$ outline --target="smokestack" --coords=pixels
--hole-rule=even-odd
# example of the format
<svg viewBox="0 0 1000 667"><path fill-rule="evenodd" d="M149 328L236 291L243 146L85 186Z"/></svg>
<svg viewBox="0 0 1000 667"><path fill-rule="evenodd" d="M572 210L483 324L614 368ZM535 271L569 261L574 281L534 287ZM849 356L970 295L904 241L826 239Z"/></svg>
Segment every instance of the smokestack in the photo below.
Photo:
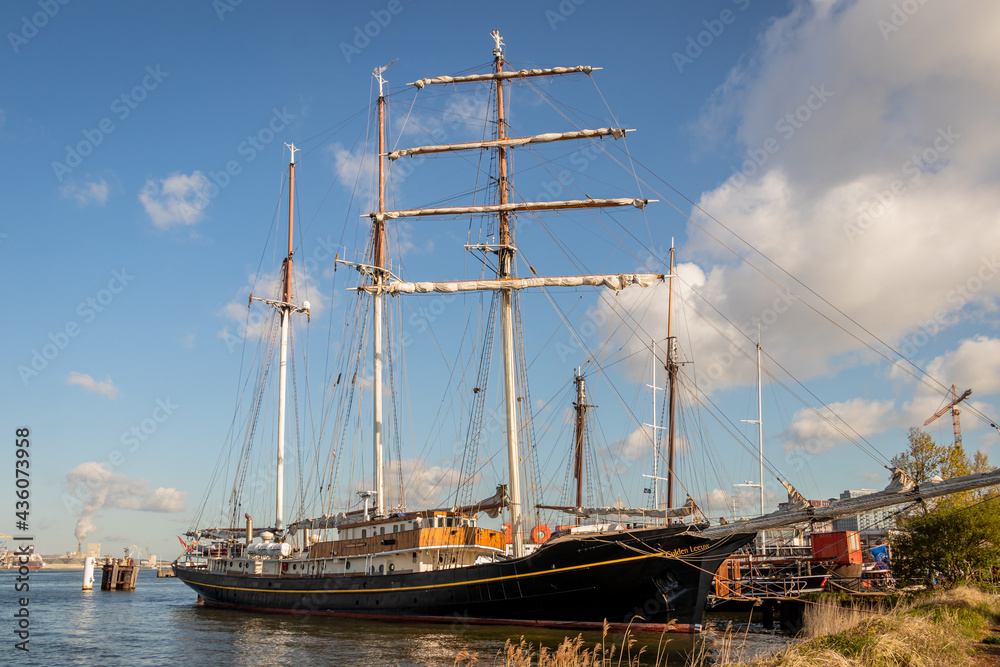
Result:
<svg viewBox="0 0 1000 667"><path fill-rule="evenodd" d="M81 548L81 544L82 543L78 542L77 554L78 554L82 553Z"/></svg>

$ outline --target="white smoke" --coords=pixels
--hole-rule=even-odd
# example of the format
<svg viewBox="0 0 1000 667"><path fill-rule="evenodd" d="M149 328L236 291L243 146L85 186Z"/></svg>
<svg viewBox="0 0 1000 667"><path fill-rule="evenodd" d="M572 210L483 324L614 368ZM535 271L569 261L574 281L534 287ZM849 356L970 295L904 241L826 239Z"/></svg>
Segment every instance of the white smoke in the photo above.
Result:
<svg viewBox="0 0 1000 667"><path fill-rule="evenodd" d="M96 462L87 462L79 465L66 475L66 485L70 493L82 503L75 531L76 538L80 543L97 528L93 521L94 513L103 508L113 508L155 512L182 512L187 493L171 488L150 488L148 480L136 480L119 473L112 472L108 465Z"/></svg>

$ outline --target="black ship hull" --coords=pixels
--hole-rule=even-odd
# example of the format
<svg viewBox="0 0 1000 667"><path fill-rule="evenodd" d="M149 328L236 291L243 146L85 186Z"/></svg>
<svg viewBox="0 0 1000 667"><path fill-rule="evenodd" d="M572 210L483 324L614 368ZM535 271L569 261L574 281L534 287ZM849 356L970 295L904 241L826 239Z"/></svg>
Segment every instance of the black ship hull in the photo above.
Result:
<svg viewBox="0 0 1000 667"><path fill-rule="evenodd" d="M206 605L265 612L327 615L384 620L597 627L606 620L613 624L626 623L700 625L714 573L725 558L752 540L756 534L737 534L714 540L700 536L697 528L677 526L571 536L553 540L526 557L464 567L421 572L321 576L228 574L174 564L175 575L200 594Z"/></svg>

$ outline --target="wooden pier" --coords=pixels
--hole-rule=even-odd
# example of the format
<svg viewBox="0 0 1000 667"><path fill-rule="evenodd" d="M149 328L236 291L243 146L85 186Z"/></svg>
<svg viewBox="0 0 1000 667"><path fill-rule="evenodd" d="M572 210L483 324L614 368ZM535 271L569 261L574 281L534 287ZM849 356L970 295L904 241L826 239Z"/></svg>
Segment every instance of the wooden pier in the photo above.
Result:
<svg viewBox="0 0 1000 667"><path fill-rule="evenodd" d="M135 590L139 567L131 558L119 559L112 559L108 558L103 566L102 573L101 590Z"/></svg>

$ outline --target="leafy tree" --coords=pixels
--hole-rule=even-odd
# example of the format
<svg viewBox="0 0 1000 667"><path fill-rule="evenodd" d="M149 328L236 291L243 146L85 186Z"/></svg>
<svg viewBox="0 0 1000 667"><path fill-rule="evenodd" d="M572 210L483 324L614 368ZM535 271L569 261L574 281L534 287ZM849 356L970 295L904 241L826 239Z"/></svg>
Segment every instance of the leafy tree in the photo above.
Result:
<svg viewBox="0 0 1000 667"><path fill-rule="evenodd" d="M995 468L989 463L987 455L981 451L977 450L973 458L972 471L974 473L983 473L992 471Z"/></svg>
<svg viewBox="0 0 1000 667"><path fill-rule="evenodd" d="M941 504L925 514L911 516L903 520L903 530L891 539L894 574L902 579L924 581L930 585L935 584L949 586L971 583L996 583L998 565L1000 561L1000 496L995 495L970 505Z"/></svg>
<svg viewBox="0 0 1000 667"><path fill-rule="evenodd" d="M971 473L971 464L960 441L947 447L943 447L943 458L941 466L941 477L948 478L967 475Z"/></svg>
<svg viewBox="0 0 1000 667"><path fill-rule="evenodd" d="M1000 498L992 488L940 498L921 505L924 510L898 519L901 531L892 537L893 571L898 577L948 585L993 581L996 577L995 569L1000 563ZM892 465L904 469L919 485L938 476L946 478L993 470L985 453L977 451L971 462L960 443L945 446L937 445L927 433L918 428L910 428L907 450L892 459Z"/></svg>
<svg viewBox="0 0 1000 667"><path fill-rule="evenodd" d="M936 444L929 434L918 428L911 426L908 436L908 450L892 458L891 462L893 466L903 469L915 482L920 483L930 480L937 475L941 475L947 452L944 448Z"/></svg>

